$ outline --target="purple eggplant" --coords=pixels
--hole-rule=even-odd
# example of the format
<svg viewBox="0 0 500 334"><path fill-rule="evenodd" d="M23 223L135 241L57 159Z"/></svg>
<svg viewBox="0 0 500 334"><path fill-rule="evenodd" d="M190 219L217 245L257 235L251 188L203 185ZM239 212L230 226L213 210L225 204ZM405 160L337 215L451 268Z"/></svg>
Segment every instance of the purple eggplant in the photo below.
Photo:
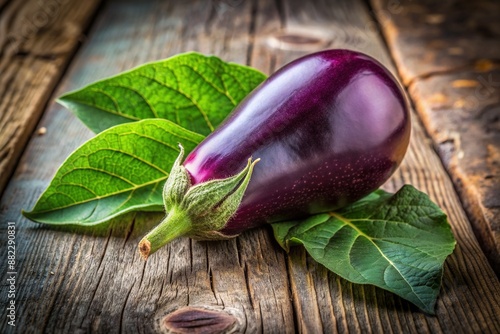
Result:
<svg viewBox="0 0 500 334"><path fill-rule="evenodd" d="M334 210L354 202L380 187L398 167L406 151L410 136L410 116L406 99L401 87L387 69L371 57L350 50L328 50L306 56L289 63L271 76L243 100L221 125L191 152L182 165L182 151L165 186L164 194L167 218L143 239L139 247L142 255L146 257L167 242L180 235L204 239L233 237L244 231L262 224L304 217L311 214ZM256 165L252 158L261 160Z"/></svg>

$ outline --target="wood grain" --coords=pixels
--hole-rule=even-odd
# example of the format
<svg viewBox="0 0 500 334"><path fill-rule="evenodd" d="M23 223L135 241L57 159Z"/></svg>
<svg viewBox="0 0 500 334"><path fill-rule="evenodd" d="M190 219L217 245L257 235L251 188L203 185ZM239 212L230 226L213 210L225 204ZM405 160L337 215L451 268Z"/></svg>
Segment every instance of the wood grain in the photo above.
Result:
<svg viewBox="0 0 500 334"><path fill-rule="evenodd" d="M500 45L497 41L500 34L500 23L498 16L500 5L497 1L486 0L474 1L459 0L445 1L435 1L429 0L421 1L403 0L399 1L383 0L371 0L373 8L372 16L376 18L388 42L391 53L396 63L403 82L407 86L417 78L423 78L437 74L455 72L465 69L472 69L486 59L496 63L500 62Z"/></svg>
<svg viewBox="0 0 500 334"><path fill-rule="evenodd" d="M222 242L198 242L180 238L160 250L145 263L137 253L137 244L144 232L160 219L161 215L129 214L97 229L48 228L25 220L19 214L20 209L32 206L66 156L92 134L69 112L51 102L40 123L48 129L46 135L32 138L0 203L1 220L17 222L17 304L18 327L27 333L42 332L65 332L139 333L166 332L175 328L179 332L192 325L200 331L218 328L239 333L400 332L499 332L500 283L489 266L474 236L451 182L415 115L411 148L402 167L385 187L395 189L408 182L431 195L448 213L459 246L446 263L443 286L438 303L436 316L425 315L409 303L380 289L348 283L314 262L298 247L287 256L274 241L269 228L252 230L235 239ZM88 39L57 89L58 94L145 62L189 50L215 54L227 60L250 64L268 73L302 54L328 47L346 47L366 51L390 66L390 59L377 32L367 28L368 10L361 1L342 1L333 6L326 1L301 2L297 1L220 1L146 2L113 0L104 6ZM1 261L1 280L6 281L4 261ZM2 317L0 331L7 332L9 328ZM1 243L0 253L5 254L5 245Z"/></svg>
<svg viewBox="0 0 500 334"><path fill-rule="evenodd" d="M500 276L500 45L498 41L500 34L500 23L497 17L500 12L500 3L493 1L453 1L447 2L421 1L417 3L401 2L397 9L389 10L390 1L377 0L373 2L375 11L382 23L382 28L400 73L408 87L417 110L444 164L451 176L472 222L474 230L496 273Z"/></svg>
<svg viewBox="0 0 500 334"><path fill-rule="evenodd" d="M53 90L65 69L66 65L73 55L91 18L92 18L101 0L79 1L50 0L46 1L28 0L26 1L6 1L0 4L0 152L0 195L4 189L19 158L40 117Z"/></svg>

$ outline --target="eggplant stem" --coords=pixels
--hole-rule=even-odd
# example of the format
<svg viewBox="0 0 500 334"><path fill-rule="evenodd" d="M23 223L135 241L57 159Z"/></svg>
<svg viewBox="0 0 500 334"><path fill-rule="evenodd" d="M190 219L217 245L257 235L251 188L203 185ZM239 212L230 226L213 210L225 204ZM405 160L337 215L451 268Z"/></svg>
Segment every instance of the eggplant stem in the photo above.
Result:
<svg viewBox="0 0 500 334"><path fill-rule="evenodd" d="M190 218L186 215L185 211L173 208L163 220L163 221L150 231L140 242L138 247L141 257L145 260L147 260L149 256L155 252L164 245L177 238L187 234L192 230L192 224Z"/></svg>
<svg viewBox="0 0 500 334"><path fill-rule="evenodd" d="M198 239L225 239L224 235L218 232L225 226L238 209L248 185L255 165L260 159L253 160L249 158L245 168L239 174L223 179L217 179L198 184L190 187L188 173L180 163L183 154L182 148L179 157L165 185L163 194L166 209L168 212L167 216L140 241L138 248L141 257L146 260L149 256L160 248L174 239L181 236L187 236Z"/></svg>

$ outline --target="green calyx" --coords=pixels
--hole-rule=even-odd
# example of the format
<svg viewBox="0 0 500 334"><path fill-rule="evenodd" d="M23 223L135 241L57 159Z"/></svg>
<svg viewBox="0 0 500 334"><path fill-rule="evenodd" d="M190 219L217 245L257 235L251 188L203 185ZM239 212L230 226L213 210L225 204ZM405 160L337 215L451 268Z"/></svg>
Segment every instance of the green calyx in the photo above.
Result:
<svg viewBox="0 0 500 334"><path fill-rule="evenodd" d="M182 164L184 149L180 144L180 153L174 164L164 187L163 194L164 203L167 214L163 221L147 234L139 243L139 252L144 259L175 238L182 236L188 236L195 239L223 239L227 237L218 232L223 228L238 209L251 177L255 165L260 159L253 160L249 159L245 168L238 174L228 178L212 180L192 186L188 172Z"/></svg>

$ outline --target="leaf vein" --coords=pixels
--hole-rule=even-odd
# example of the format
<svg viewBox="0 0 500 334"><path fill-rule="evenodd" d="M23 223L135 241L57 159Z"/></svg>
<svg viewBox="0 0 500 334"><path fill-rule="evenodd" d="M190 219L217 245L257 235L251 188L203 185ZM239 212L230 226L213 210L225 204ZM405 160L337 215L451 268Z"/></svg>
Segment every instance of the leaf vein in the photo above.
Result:
<svg viewBox="0 0 500 334"><path fill-rule="evenodd" d="M337 213L331 212L330 215L346 224L354 230L360 235L364 237L373 244L374 247L378 250L382 257L383 257L393 266L403 279L410 288L413 293L424 306L425 302L421 299L419 295L414 289L414 288L407 279L402 273L400 269L392 260L387 257L377 244L373 242L373 239L362 231L357 228L354 224L352 224L350 220L344 217Z"/></svg>
<svg viewBox="0 0 500 334"><path fill-rule="evenodd" d="M103 199L131 191L149 186L154 184L159 183L166 179L169 176L164 176L166 177L159 178L146 183L129 188L122 189L122 190L106 194L106 196L102 196L94 198L90 198L86 200L82 201L75 202L68 205L56 207L52 207L51 209L41 210L36 211L37 214L50 212L68 208L69 207L82 204L88 203L94 201ZM59 193L61 194L70 197L64 193Z"/></svg>

